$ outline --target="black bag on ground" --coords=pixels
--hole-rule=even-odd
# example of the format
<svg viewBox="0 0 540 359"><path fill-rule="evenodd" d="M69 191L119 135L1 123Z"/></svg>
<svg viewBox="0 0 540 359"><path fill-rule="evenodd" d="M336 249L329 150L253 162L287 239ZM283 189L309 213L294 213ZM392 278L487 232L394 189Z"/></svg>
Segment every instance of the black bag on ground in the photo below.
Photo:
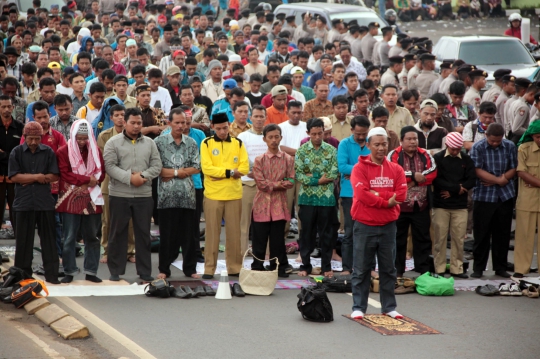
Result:
<svg viewBox="0 0 540 359"><path fill-rule="evenodd" d="M168 298L171 296L171 287L173 291L175 289L164 279L157 279L148 284L145 288L145 295L149 297L153 297Z"/></svg>
<svg viewBox="0 0 540 359"><path fill-rule="evenodd" d="M48 289L42 281L33 279L28 279L20 282L20 288L16 290L11 293L11 301L15 306L16 308L20 308L36 298L42 298L43 296L39 294L43 291L48 294Z"/></svg>
<svg viewBox="0 0 540 359"><path fill-rule="evenodd" d="M317 322L329 322L333 321L333 313L332 306L328 298L325 290L323 286L318 284L317 286L303 287L297 296L299 299L297 305L298 309L301 313L302 317L307 320Z"/></svg>
<svg viewBox="0 0 540 359"><path fill-rule="evenodd" d="M8 269L8 274L7 274L3 277L4 281L2 285L2 288L12 287L16 284L25 279L31 279L32 277L28 275L28 274L18 267L13 266Z"/></svg>
<svg viewBox="0 0 540 359"><path fill-rule="evenodd" d="M325 277L322 281L325 287L327 292L331 292L348 293L352 292L352 286L351 282L352 278L352 275L347 275L343 276L335 276L331 278Z"/></svg>

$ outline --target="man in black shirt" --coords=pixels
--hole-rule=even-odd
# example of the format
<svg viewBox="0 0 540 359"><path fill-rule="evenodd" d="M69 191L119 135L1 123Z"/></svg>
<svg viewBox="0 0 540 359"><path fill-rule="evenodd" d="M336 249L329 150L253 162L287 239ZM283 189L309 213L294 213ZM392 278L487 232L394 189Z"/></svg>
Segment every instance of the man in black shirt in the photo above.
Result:
<svg viewBox="0 0 540 359"><path fill-rule="evenodd" d="M190 84L193 90L194 96L195 96L194 101L195 105L204 109L205 109L209 118L211 116L213 103L207 96L201 95L202 88L203 86L201 78L197 76L195 76L190 80Z"/></svg>
<svg viewBox="0 0 540 359"><path fill-rule="evenodd" d="M24 128L25 143L14 148L9 157L9 167L8 171L9 179L15 183L15 196L13 207L15 212L16 242L15 265L25 271L27 275L32 276L32 265L35 229L37 223L41 242L43 264L45 271L45 280L51 283L59 284L58 278L59 260L56 244L55 225L55 201L51 194L51 188L50 183L57 181L59 177L59 171L55 154L51 148L40 143L43 130L40 124L36 122L29 122Z"/></svg>

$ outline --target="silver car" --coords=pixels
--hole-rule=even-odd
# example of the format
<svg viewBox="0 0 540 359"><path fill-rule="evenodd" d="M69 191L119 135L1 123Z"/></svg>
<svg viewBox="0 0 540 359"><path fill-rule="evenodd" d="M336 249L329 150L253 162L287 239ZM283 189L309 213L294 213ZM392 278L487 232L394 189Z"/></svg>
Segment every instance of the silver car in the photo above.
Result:
<svg viewBox="0 0 540 359"><path fill-rule="evenodd" d="M512 70L512 74L518 77L524 77L534 81L537 74L539 67L534 58L522 42L518 38L503 36L444 36L438 41L433 50L433 54L437 57L437 68L443 60L453 60L460 59L468 63L488 72L486 90L494 84L493 71L504 68Z"/></svg>

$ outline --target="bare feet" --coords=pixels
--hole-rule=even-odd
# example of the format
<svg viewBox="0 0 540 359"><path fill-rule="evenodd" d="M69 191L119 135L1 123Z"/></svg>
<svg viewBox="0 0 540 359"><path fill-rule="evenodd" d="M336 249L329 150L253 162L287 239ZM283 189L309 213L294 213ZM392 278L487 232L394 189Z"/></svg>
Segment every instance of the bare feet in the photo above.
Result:
<svg viewBox="0 0 540 359"><path fill-rule="evenodd" d="M378 278L379 277L378 272L374 271L371 271L371 277L376 278Z"/></svg>
<svg viewBox="0 0 540 359"><path fill-rule="evenodd" d="M349 271L343 271L339 274L343 276L349 275L352 273Z"/></svg>
<svg viewBox="0 0 540 359"><path fill-rule="evenodd" d="M195 273L191 275L191 278L198 279L200 278L199 274Z"/></svg>
<svg viewBox="0 0 540 359"><path fill-rule="evenodd" d="M342 258L338 255L335 249L334 249L332 254L332 258L331 258L332 260L342 262Z"/></svg>
<svg viewBox="0 0 540 359"><path fill-rule="evenodd" d="M163 273L159 273L156 277L156 279L166 279L167 275Z"/></svg>
<svg viewBox="0 0 540 359"><path fill-rule="evenodd" d="M298 276L303 277L309 276L307 275L309 274L305 271L299 271L298 274Z"/></svg>
<svg viewBox="0 0 540 359"><path fill-rule="evenodd" d="M324 272L324 276L328 278L333 278L334 274L333 271L327 271L329 272Z"/></svg>
<svg viewBox="0 0 540 359"><path fill-rule="evenodd" d="M102 257L99 262L102 263L107 263L107 256L106 255L102 256Z"/></svg>
<svg viewBox="0 0 540 359"><path fill-rule="evenodd" d="M298 254L297 258L295 260L296 262L301 263L302 261L300 254Z"/></svg>
<svg viewBox="0 0 540 359"><path fill-rule="evenodd" d="M129 256L127 260L132 263L135 263L136 261L135 256Z"/></svg>
<svg viewBox="0 0 540 359"><path fill-rule="evenodd" d="M407 253L406 256L406 260L408 260L412 259L412 255L409 253Z"/></svg>

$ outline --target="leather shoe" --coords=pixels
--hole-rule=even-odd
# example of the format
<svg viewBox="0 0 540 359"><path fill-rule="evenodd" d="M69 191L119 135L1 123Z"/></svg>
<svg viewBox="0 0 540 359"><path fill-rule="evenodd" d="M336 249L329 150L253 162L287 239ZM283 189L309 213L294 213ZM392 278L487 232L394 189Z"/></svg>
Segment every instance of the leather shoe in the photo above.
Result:
<svg viewBox="0 0 540 359"><path fill-rule="evenodd" d="M243 297L245 296L245 292L243 291L241 287L238 283L235 283L231 286L232 290L232 294L235 296L239 297Z"/></svg>
<svg viewBox="0 0 540 359"><path fill-rule="evenodd" d="M212 287L208 286L204 286L204 291L205 291L207 296L215 296L216 294L216 293L213 289Z"/></svg>
<svg viewBox="0 0 540 359"><path fill-rule="evenodd" d="M181 287L180 285L179 287L175 288L174 297L179 298L186 299L192 297L186 293Z"/></svg>
<svg viewBox="0 0 540 359"><path fill-rule="evenodd" d="M483 274L483 272L473 272L470 276L470 277L475 278L481 278Z"/></svg>
<svg viewBox="0 0 540 359"><path fill-rule="evenodd" d="M204 286L196 286L194 290L194 292L198 298L199 297L206 296L206 293L203 287Z"/></svg>
<svg viewBox="0 0 540 359"><path fill-rule="evenodd" d="M510 278L511 276L510 274L505 271L497 271L496 270L495 275L505 278Z"/></svg>
<svg viewBox="0 0 540 359"><path fill-rule="evenodd" d="M109 279L111 281L119 281L120 279L119 275L111 275Z"/></svg>
<svg viewBox="0 0 540 359"><path fill-rule="evenodd" d="M149 282L151 282L155 279L152 276L148 275L141 275L138 277L144 281Z"/></svg>
<svg viewBox="0 0 540 359"><path fill-rule="evenodd" d="M452 272L451 276L458 278L462 278L465 279L470 277L468 275L464 273L454 274Z"/></svg>
<svg viewBox="0 0 540 359"><path fill-rule="evenodd" d="M198 297L198 293L195 293L190 287L186 285L187 286L182 286L182 289L191 296L190 297L190 298L194 298Z"/></svg>
<svg viewBox="0 0 540 359"><path fill-rule="evenodd" d="M213 279L214 277L213 275L209 274L203 274L202 279Z"/></svg>

